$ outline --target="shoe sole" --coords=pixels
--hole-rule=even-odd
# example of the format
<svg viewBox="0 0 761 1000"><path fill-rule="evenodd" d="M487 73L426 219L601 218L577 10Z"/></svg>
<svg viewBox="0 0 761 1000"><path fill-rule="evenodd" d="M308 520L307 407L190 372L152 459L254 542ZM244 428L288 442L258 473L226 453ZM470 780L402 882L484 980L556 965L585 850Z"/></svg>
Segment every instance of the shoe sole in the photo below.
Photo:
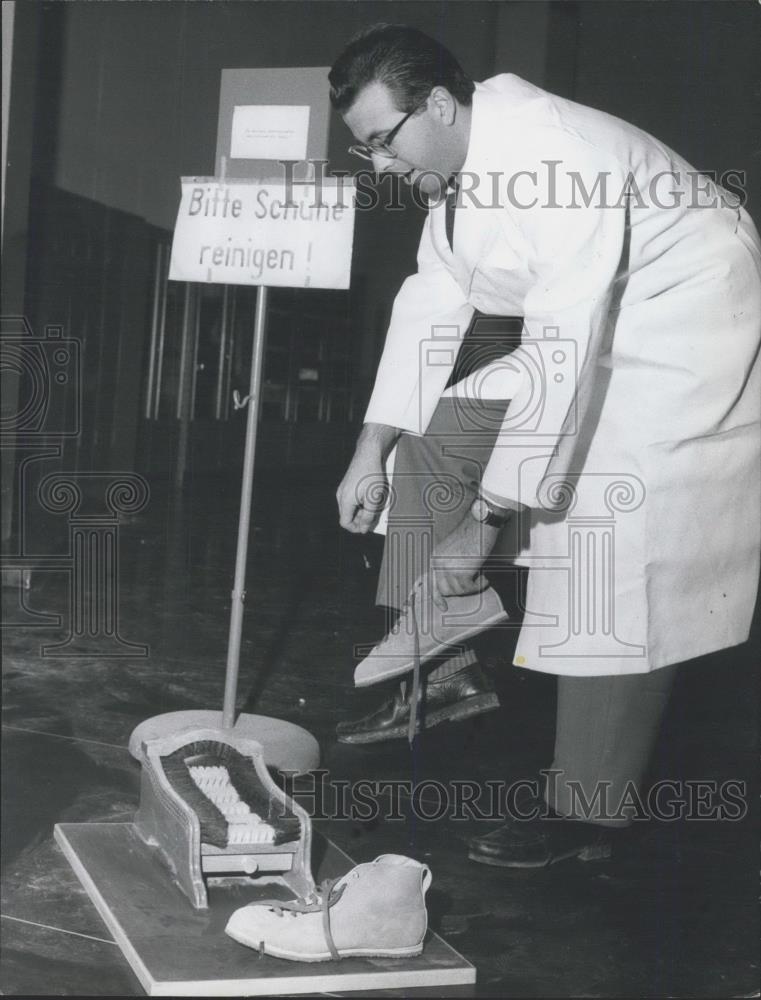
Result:
<svg viewBox="0 0 761 1000"><path fill-rule="evenodd" d="M584 862L609 859L612 855L612 846L609 844L589 845L581 850L574 850L553 856L541 862L530 862L506 861L493 858L489 858L471 851L468 852L468 858L474 862L494 867L530 869L547 868L556 863L575 858Z"/></svg>
<svg viewBox="0 0 761 1000"><path fill-rule="evenodd" d="M462 721L496 709L500 707L500 702L496 694L489 693L484 695L471 697L450 708L441 708L425 714L424 729L427 730L446 721ZM376 743L394 739L406 738L408 734L408 722L383 731L376 730L365 733L343 735L337 734L338 742L352 745Z"/></svg>
<svg viewBox="0 0 761 1000"><path fill-rule="evenodd" d="M450 641L440 643L432 649L421 654L420 661L421 665L448 649L450 650L460 643L501 622L509 619L508 613L503 611L497 615L480 622L475 626L460 633ZM413 670L414 666L414 660L410 660L404 666L392 668L375 673L368 679L356 680L356 671L354 684L356 688L368 687L403 675Z"/></svg>
<svg viewBox="0 0 761 1000"><path fill-rule="evenodd" d="M339 959L347 957L407 957L421 955L423 948L422 941L420 944L404 948L386 949L339 949ZM329 951L308 956L270 947L264 941L264 953L270 956L293 961L308 962L326 962L335 960ZM240 935L227 930L226 934L239 943L258 951L262 942L247 940L244 935Z"/></svg>

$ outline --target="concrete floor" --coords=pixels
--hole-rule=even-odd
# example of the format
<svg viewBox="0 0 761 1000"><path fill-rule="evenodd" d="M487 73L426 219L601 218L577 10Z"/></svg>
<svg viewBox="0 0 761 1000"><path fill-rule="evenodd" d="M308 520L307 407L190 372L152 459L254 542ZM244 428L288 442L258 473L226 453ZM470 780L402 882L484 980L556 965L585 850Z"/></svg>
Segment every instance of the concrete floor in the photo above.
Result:
<svg viewBox="0 0 761 1000"><path fill-rule="evenodd" d="M531 875L474 865L466 859L466 841L479 827L448 815L438 821L411 820L407 800L401 802L402 819L319 819L314 825L358 862L391 851L427 860L435 876L428 900L431 926L478 968L478 985L451 989L446 995L530 997L757 997L759 988L757 875L758 699L752 650L745 647L691 664L678 681L655 761L652 778L744 781L749 814L740 822L643 822L625 834L611 862L586 864L574 861ZM68 625L68 583L63 572L37 572L25 601L32 610L63 615L61 627L8 626L4 636L2 990L5 995L140 996L143 990L51 837L55 822L128 821L137 806L139 770L125 748L132 728L146 717L176 709L221 707L237 517L237 487L198 484L183 497L155 491L148 508L120 526L119 630L123 639L148 645L147 657L66 659L40 653L40 646L64 638ZM352 646L379 638L384 617L372 604L380 540L343 535L335 525L331 483L257 488L239 692L241 709L298 722L317 736L332 781L435 779L443 783L531 777L552 758L554 680L505 666L509 658L487 637L480 646L483 662L493 672L503 707L471 722L441 726L426 735L413 758L404 741L356 749L334 743L335 724L375 705L379 691L354 692ZM15 590L4 590L9 620L18 621ZM435 813L436 798L423 796Z"/></svg>

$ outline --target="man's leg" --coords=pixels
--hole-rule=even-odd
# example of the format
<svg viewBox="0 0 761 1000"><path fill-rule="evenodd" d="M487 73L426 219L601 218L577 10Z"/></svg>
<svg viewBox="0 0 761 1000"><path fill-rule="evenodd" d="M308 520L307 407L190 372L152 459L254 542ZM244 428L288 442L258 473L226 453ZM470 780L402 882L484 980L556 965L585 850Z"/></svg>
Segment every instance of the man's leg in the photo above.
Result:
<svg viewBox="0 0 761 1000"><path fill-rule="evenodd" d="M596 677L559 676L554 760L544 797L549 806L560 815L611 826L627 826L632 821L629 815L616 815L620 803L625 802L627 791L639 795L678 667L674 665L643 674Z"/></svg>
<svg viewBox="0 0 761 1000"><path fill-rule="evenodd" d="M432 549L452 531L469 512L482 473L485 444L477 441L461 442L464 446L455 457L449 453L453 436L462 430L455 422L453 402L443 399L433 417L427 434L422 436L403 434L399 442L393 476L394 502L389 515L386 543L379 576L376 603L400 611L416 580L427 570ZM469 648L436 666L427 674L429 683L441 680L477 662L473 649ZM469 458L460 457L463 451ZM490 439L489 452L493 443Z"/></svg>
<svg viewBox="0 0 761 1000"><path fill-rule="evenodd" d="M469 858L480 863L506 867L539 867L570 857L591 858L610 855L609 828L630 826L637 802L642 800L642 782L649 765L678 666L670 666L646 674L594 677L558 677L558 699L554 758L542 799L522 802L520 809L522 816L537 814L530 821L510 818L502 827L470 841Z"/></svg>
<svg viewBox="0 0 761 1000"><path fill-rule="evenodd" d="M457 526L469 511L507 405L506 401L482 401L471 406L468 400L441 399L425 436L403 434L398 443L393 476L393 495L376 600L379 605L400 610L417 579L427 570L433 547ZM477 663L474 651L467 645L460 653L436 664L425 679L425 728L441 722L467 718L498 707L498 698ZM409 719L410 685L402 684L394 696L364 718L339 724L337 734L342 742L370 742L406 736Z"/></svg>

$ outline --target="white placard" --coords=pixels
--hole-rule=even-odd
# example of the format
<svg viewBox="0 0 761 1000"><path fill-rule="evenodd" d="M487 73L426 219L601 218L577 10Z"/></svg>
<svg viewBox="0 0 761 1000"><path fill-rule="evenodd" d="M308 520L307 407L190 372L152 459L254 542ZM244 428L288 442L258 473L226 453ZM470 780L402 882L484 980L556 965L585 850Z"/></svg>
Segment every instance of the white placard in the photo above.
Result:
<svg viewBox="0 0 761 1000"><path fill-rule="evenodd" d="M171 280L235 284L345 289L349 287L353 239L355 191L351 179L341 179L340 184L285 184L238 181L225 182L212 178L182 178L182 197L174 233L169 276Z"/></svg>
<svg viewBox="0 0 761 1000"><path fill-rule="evenodd" d="M297 106L263 105L240 105L233 109L230 156L234 159L295 160L306 160L310 109L309 105Z"/></svg>

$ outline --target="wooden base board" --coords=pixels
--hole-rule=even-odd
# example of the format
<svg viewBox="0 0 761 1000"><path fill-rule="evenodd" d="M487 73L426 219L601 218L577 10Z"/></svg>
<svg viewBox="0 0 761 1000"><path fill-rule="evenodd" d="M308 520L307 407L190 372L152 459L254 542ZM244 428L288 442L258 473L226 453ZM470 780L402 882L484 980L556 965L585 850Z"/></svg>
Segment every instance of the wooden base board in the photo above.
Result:
<svg viewBox="0 0 761 1000"><path fill-rule="evenodd" d="M264 956L231 940L223 930L232 911L258 898L272 898L274 888L260 885L210 885L208 910L195 910L170 877L156 850L145 845L136 833L132 823L56 824L55 838L142 985L149 996L253 996L474 984L477 970L437 935L429 932L422 955L412 958L351 958L322 963L300 963ZM342 875L354 865L350 858L330 841L314 833L312 867L316 882Z"/></svg>

